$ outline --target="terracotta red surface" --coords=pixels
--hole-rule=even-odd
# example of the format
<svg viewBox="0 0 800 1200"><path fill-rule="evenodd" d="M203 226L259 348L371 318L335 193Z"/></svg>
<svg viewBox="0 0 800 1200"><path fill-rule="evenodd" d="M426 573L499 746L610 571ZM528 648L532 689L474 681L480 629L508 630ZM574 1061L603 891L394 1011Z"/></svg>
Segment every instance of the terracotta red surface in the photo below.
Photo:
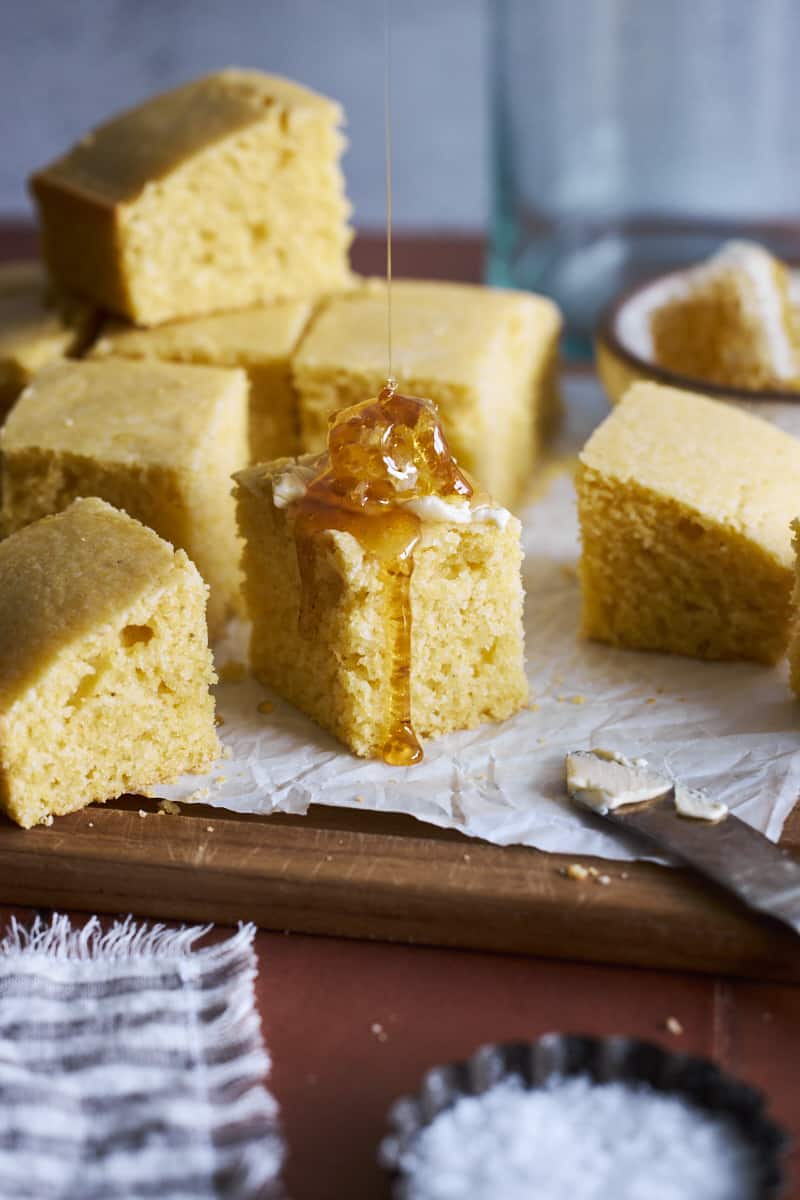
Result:
<svg viewBox="0 0 800 1200"><path fill-rule="evenodd" d="M549 1030L602 1034L620 1033L660 1040L670 1047L712 1057L724 1067L765 1090L775 1115L800 1143L800 988L661 972L584 965L478 953L261 933L256 940L259 959L258 1002L274 1065L271 1085L280 1103L290 1154L285 1180L292 1200L381 1200L389 1191L374 1159L391 1099L413 1089L427 1067L467 1055L482 1042L535 1037ZM480 273L481 245L478 239L399 238L395 258L398 273L476 279ZM0 226L0 257L21 257L31 252L35 242L30 230ZM383 268L381 240L367 237L357 242L354 258L356 269L375 273ZM786 1196L800 1200L800 1158L794 1155L794 1182ZM679 1037L665 1033L664 1024L673 1015L684 1029ZM30 920L33 910L16 909L17 916ZM13 910L0 908L0 926Z"/></svg>

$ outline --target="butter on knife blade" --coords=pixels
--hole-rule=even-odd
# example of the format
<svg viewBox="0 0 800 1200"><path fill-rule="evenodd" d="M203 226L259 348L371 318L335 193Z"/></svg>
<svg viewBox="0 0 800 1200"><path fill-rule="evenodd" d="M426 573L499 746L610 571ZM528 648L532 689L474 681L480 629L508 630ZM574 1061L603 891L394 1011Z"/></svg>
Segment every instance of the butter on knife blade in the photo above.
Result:
<svg viewBox="0 0 800 1200"><path fill-rule="evenodd" d="M650 768L644 759L630 759L619 753L602 749L594 749L587 751L576 751L567 755L566 762L567 789L571 799L580 805L602 815L627 805L645 803L666 795L674 789L674 803L678 814L688 818L716 822L727 816L727 805L710 799L703 791L689 788Z"/></svg>

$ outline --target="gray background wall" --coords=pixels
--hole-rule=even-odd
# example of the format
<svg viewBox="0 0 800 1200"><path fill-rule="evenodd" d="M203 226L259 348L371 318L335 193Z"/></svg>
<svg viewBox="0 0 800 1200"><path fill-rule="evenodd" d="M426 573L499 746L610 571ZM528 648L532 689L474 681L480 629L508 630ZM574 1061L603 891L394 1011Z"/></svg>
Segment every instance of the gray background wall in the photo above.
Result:
<svg viewBox="0 0 800 1200"><path fill-rule="evenodd" d="M224 65L252 66L288 75L339 99L347 111L350 148L344 162L359 227L376 228L384 225L383 61L384 0L9 0L5 0L0 51L0 215L20 215L30 211L24 182L27 175L108 115L151 93ZM398 228L478 228L485 223L487 208L487 97L486 68L488 8L484 0L393 0L394 144L394 211Z"/></svg>

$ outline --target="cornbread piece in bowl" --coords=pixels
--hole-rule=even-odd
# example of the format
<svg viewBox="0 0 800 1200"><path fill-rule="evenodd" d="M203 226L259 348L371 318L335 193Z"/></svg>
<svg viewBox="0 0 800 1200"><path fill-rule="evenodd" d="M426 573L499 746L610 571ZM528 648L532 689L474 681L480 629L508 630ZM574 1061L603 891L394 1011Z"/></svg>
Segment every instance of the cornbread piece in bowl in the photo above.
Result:
<svg viewBox="0 0 800 1200"><path fill-rule="evenodd" d="M349 212L339 160L345 143L339 129L343 114L337 103L285 79L253 71L229 69L194 81L153 98L92 131L65 155L34 175L30 184L39 209L44 256L53 278L64 287L142 325L265 302L314 295L339 286L348 277Z"/></svg>
<svg viewBox="0 0 800 1200"><path fill-rule="evenodd" d="M705 382L748 390L782 391L800 389L800 332L791 301L789 272L786 266L758 244L744 241L727 242L708 262L673 276L663 284L663 294L650 311L650 328L654 363Z"/></svg>
<svg viewBox="0 0 800 1200"><path fill-rule="evenodd" d="M184 552L177 551L141 524L97 499L78 500L61 514L38 521L0 543L0 808L24 828L126 792L142 792L183 773L207 768L219 754L210 685L215 681L205 625L206 586Z"/></svg>
<svg viewBox="0 0 800 1200"><path fill-rule="evenodd" d="M2 520L7 533L67 507L78 496L97 496L124 510L188 553L209 586L208 626L213 637L240 602L240 552L229 476L248 462L247 427L247 378L241 370L108 359L104 362L62 362L40 372L19 399L0 435L2 458Z"/></svg>
<svg viewBox="0 0 800 1200"><path fill-rule="evenodd" d="M243 368L249 381L249 423L250 461L259 462L297 453L299 449L299 421L296 398L291 378L290 358L311 315L312 303L306 300L280 302L257 308L174 322L149 330L138 329L118 321L108 321L89 356L96 359L112 357Z"/></svg>
<svg viewBox="0 0 800 1200"><path fill-rule="evenodd" d="M393 372L405 393L428 397L437 405L446 434L458 461L500 504L517 504L532 473L541 443L558 420L557 359L561 317L552 301L527 293L440 282L399 280L392 284ZM299 399L303 448L310 453L324 449L329 416L378 392L385 380L387 300L385 283L370 280L363 288L331 298L317 315L293 360L293 375Z"/></svg>
<svg viewBox="0 0 800 1200"><path fill-rule="evenodd" d="M423 755L418 739L505 718L524 705L527 695L523 656L520 524L508 511L477 495L450 455L432 405L385 390L378 398L339 413L327 453L252 467L236 475L239 524L244 540L245 595L252 622L251 665L255 675L335 735L357 755L382 758L394 765L409 765Z"/></svg>
<svg viewBox="0 0 800 1200"><path fill-rule="evenodd" d="M93 317L92 309L84 303L56 298L42 266L34 262L18 262L0 265L0 421L4 417L35 372L50 362L77 351L89 336Z"/></svg>
<svg viewBox="0 0 800 1200"><path fill-rule="evenodd" d="M682 654L705 659L749 659L772 664L782 656L787 644L794 568L790 524L800 510L800 442L760 419L700 395L638 382L591 437L581 453L577 483L582 545L580 572L583 600L582 627L586 636L618 646Z"/></svg>

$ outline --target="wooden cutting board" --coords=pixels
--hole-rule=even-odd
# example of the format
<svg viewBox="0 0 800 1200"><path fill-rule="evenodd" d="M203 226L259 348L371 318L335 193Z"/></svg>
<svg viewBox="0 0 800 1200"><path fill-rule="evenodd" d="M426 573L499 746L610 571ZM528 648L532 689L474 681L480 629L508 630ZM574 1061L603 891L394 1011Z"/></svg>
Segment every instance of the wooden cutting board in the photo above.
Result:
<svg viewBox="0 0 800 1200"><path fill-rule="evenodd" d="M580 858L611 878L609 885L573 882L562 874L573 859L518 847L499 848L405 818L367 812L314 808L305 816L238 816L195 805L179 816L157 816L154 803L133 798L61 818L51 827L24 832L0 817L0 903L217 922L252 920L265 928L455 946L603 962L655 966L774 979L800 980L800 940L776 923L754 915L719 890L688 873L647 864L623 864ZM397 241L397 274L479 279L481 245L474 239ZM0 225L0 260L33 255L36 241L31 228ZM383 237L359 240L353 266L366 275L383 270ZM784 844L800 855L800 809L785 829Z"/></svg>
<svg viewBox="0 0 800 1200"><path fill-rule="evenodd" d="M756 916L724 893L690 873L643 863L626 864L586 858L578 860L611 878L608 884L572 881L563 871L575 859L519 847L497 847L402 817L352 810L312 808L306 816L240 816L201 806L186 806L180 816L157 814L155 801L131 798L103 807L94 807L27 832L0 819L0 903L227 923L250 919L264 928L452 946L784 980L800 980L800 939L772 920ZM800 854L800 813L797 809L786 827L785 844Z"/></svg>

